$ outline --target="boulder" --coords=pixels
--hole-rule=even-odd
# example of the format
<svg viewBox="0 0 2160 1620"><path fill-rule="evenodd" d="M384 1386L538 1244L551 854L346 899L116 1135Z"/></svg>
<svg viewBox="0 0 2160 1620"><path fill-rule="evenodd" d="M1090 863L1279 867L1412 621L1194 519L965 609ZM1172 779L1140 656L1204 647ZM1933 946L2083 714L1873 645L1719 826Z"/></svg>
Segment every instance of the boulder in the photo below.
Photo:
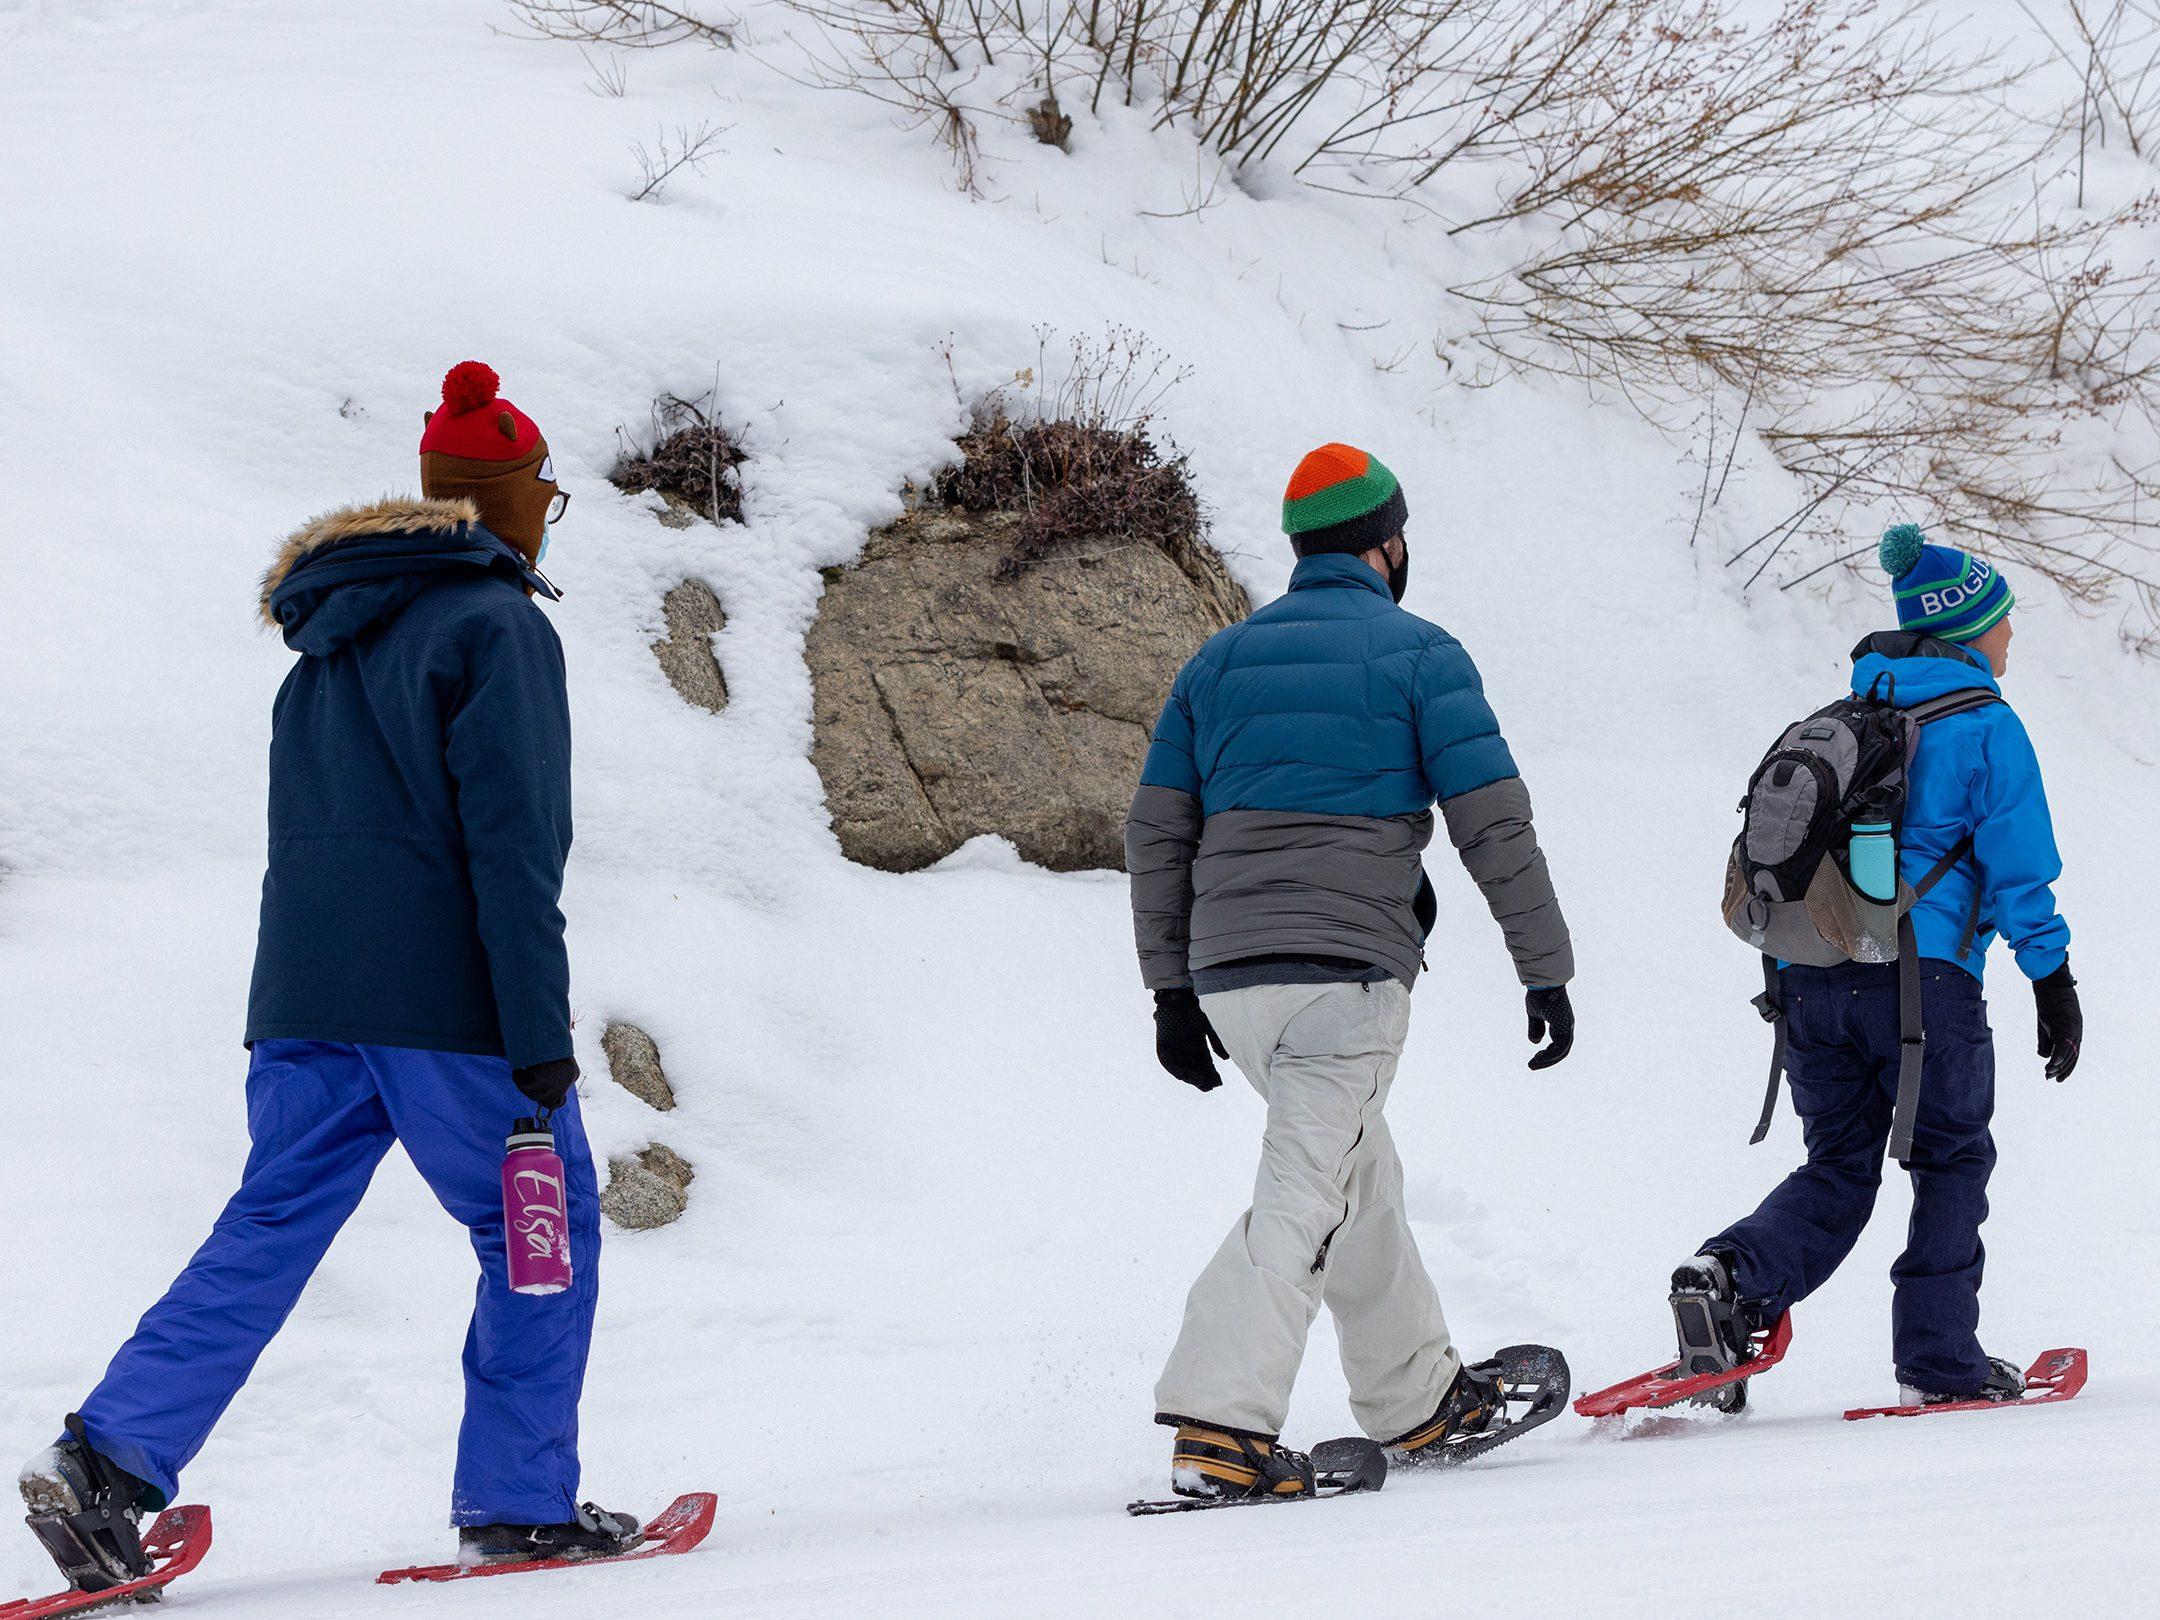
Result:
<svg viewBox="0 0 2160 1620"><path fill-rule="evenodd" d="M601 1197L601 1212L626 1230L649 1230L668 1225L680 1218L687 1208L687 1189L695 1174L693 1167L664 1144L654 1143L638 1153L611 1157L609 1182Z"/></svg>
<svg viewBox="0 0 2160 1620"><path fill-rule="evenodd" d="M612 1080L656 1110L665 1112L675 1109L676 1100L663 1068L657 1044L646 1032L631 1023L614 1022L605 1027L601 1042Z"/></svg>
<svg viewBox="0 0 2160 1620"><path fill-rule="evenodd" d="M1008 837L1025 859L1056 870L1123 868L1122 824L1154 724L1176 671L1209 635L1244 615L1248 603L1213 549L1197 538L1168 548L1118 537L1079 538L1015 567L1019 515L924 505L870 537L857 564L833 571L805 648L814 684L814 758L842 850L852 860L889 871L920 870L983 833Z"/></svg>
<svg viewBox="0 0 2160 1620"><path fill-rule="evenodd" d="M712 649L711 637L726 627L726 616L715 593L701 579L685 579L666 594L662 606L667 636L650 647L669 683L686 702L717 714L730 701L726 681Z"/></svg>

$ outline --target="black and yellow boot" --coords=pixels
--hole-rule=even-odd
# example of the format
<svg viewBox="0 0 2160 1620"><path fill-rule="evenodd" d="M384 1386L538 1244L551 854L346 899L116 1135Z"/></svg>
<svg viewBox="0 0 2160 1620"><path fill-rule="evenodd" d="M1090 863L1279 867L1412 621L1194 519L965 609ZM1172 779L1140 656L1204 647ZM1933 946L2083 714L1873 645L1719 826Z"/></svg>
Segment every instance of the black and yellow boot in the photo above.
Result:
<svg viewBox="0 0 2160 1620"><path fill-rule="evenodd" d="M1450 1443L1506 1424L1505 1395L1494 1363L1462 1364L1433 1415L1418 1427L1387 1443L1388 1448L1415 1456L1421 1452L1436 1454Z"/></svg>
<svg viewBox="0 0 2160 1620"><path fill-rule="evenodd" d="M1283 1447L1271 1438L1180 1420L1173 1443L1172 1490L1179 1496L1209 1500L1269 1496L1289 1498L1315 1495L1317 1478L1308 1455Z"/></svg>

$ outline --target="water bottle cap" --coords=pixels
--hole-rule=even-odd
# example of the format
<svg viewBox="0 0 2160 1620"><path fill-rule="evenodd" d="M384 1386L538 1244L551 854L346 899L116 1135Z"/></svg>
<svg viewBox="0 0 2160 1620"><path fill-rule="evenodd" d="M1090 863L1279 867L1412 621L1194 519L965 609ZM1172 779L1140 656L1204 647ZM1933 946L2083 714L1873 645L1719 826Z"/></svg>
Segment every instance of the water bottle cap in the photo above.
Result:
<svg viewBox="0 0 2160 1620"><path fill-rule="evenodd" d="M507 1145L508 1150L537 1147L552 1150L555 1144L552 1131L547 1124L537 1118L528 1117L519 1119L514 1123Z"/></svg>

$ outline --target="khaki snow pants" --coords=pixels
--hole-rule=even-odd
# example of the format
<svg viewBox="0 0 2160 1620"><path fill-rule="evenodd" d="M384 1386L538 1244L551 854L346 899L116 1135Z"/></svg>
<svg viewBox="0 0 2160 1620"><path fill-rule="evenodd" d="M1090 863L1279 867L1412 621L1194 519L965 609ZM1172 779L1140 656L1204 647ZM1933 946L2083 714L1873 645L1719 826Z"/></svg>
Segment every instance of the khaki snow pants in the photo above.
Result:
<svg viewBox="0 0 2160 1620"><path fill-rule="evenodd" d="M1420 1426L1435 1413L1459 1366L1435 1291L1406 1222L1402 1168L1382 1113L1409 1026L1410 991L1393 979L1374 984L1268 985L1204 996L1201 1005L1235 1062L1268 1105L1253 1206L1240 1218L1190 1292L1179 1338L1156 1388L1157 1413L1272 1436L1281 1432L1312 1320L1324 1301L1335 1321L1354 1415L1369 1437L1388 1442Z"/></svg>

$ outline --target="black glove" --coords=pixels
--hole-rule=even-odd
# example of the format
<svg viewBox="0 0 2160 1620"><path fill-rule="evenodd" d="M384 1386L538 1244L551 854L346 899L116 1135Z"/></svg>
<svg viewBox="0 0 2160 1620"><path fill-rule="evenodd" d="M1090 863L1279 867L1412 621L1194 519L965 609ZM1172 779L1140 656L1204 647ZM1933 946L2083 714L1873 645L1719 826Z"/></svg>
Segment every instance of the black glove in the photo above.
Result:
<svg viewBox="0 0 2160 1620"><path fill-rule="evenodd" d="M1188 988L1155 991L1156 1051L1161 1066L1174 1077L1202 1092L1218 1088L1223 1082L1208 1049L1227 1060L1228 1053L1201 1008L1196 993Z"/></svg>
<svg viewBox="0 0 2160 1620"><path fill-rule="evenodd" d="M2045 1076L2058 1083L2066 1079L2077 1066L2083 1037L2083 1019L2075 982L2066 958L2062 966L2034 984L2038 1026L2038 1054L2046 1060Z"/></svg>
<svg viewBox="0 0 2160 1620"><path fill-rule="evenodd" d="M1528 1037L1533 1043L1546 1040L1549 1026L1551 1041L1528 1060L1528 1069L1535 1071L1546 1069L1559 1063L1568 1055L1573 1043L1575 1018L1565 986L1531 987L1527 992Z"/></svg>
<svg viewBox="0 0 2160 1620"><path fill-rule="evenodd" d="M528 1068L514 1069L512 1078L518 1090L543 1109L552 1111L562 1107L581 1072L574 1057L565 1057L546 1061Z"/></svg>

